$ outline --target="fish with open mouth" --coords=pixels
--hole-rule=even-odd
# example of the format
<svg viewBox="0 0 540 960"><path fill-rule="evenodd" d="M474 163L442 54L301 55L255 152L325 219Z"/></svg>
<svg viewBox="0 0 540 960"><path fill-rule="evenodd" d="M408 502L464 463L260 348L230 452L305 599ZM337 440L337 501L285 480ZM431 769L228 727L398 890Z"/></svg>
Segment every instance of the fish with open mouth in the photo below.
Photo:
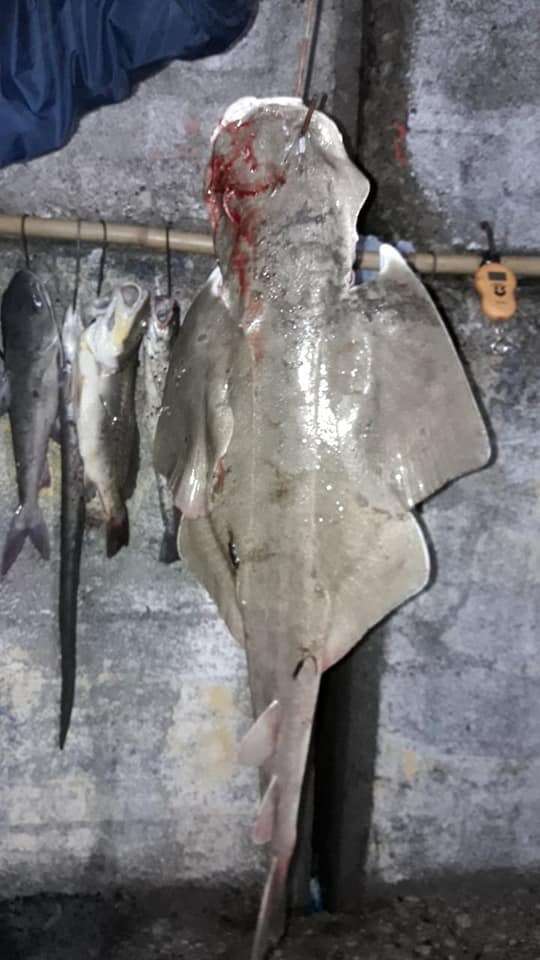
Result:
<svg viewBox="0 0 540 960"><path fill-rule="evenodd" d="M156 295L151 297L150 319L143 340L145 415L153 445L157 424L161 410L164 387L172 350L178 333L180 319L178 303L174 298ZM159 554L159 561L166 564L173 563L179 559L177 542L180 514L174 503L167 481L156 471L156 479L161 513L164 526L164 531Z"/></svg>
<svg viewBox="0 0 540 960"><path fill-rule="evenodd" d="M186 563L211 594L232 633L246 649L255 720L239 750L242 761L260 766L265 789L254 831L254 841L270 845L269 867L251 957L261 960L284 931L287 877L296 842L299 807L321 675L351 650L374 624L427 585L430 566L428 548L413 508L451 480L485 465L491 453L486 429L453 344L427 291L396 250L383 244L379 278L358 288L350 285L358 213L368 196L369 182L347 157L340 133L330 118L315 110L306 129L306 108L299 99L239 100L226 113L215 134L207 184L207 196L219 264L188 312L174 347L156 439L155 467L168 478L181 516L180 549Z"/></svg>
<svg viewBox="0 0 540 960"><path fill-rule="evenodd" d="M129 522L126 502L134 493L139 463L139 437L135 408L135 393L139 346L148 320L149 294L136 283L128 282L115 288L110 296L96 301L93 310L93 321L82 333L79 354L80 387L77 424L80 451L84 467L85 482L95 486L104 512L106 524L106 553L110 558L129 543Z"/></svg>
<svg viewBox="0 0 540 960"><path fill-rule="evenodd" d="M57 417L59 389L59 365L61 353L61 340L51 301L44 285L34 273L26 269L16 272L3 296L1 314L5 371L8 379L3 381L3 408L8 402L19 499L19 505L13 517L4 547L1 564L1 575L5 576L17 558L28 537L41 556L48 560L50 555L49 534L38 499L40 489L50 483L47 456L48 442Z"/></svg>
<svg viewBox="0 0 540 960"><path fill-rule="evenodd" d="M80 385L79 368L79 352L83 326L79 309L70 305L66 312L62 329L63 361L60 389L61 498L61 538L59 617L62 680L59 749L63 749L69 728L75 695L77 620L77 608L80 567L86 508L85 501L84 469L79 447L77 424Z"/></svg>

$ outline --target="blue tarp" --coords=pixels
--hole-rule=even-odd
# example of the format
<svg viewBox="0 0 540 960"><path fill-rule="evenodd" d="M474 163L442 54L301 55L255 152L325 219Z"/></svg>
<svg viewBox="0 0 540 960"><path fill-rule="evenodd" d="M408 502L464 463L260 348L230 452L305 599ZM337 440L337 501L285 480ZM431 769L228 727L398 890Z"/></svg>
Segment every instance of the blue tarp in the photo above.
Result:
<svg viewBox="0 0 540 960"><path fill-rule="evenodd" d="M71 135L81 114L100 105L119 101L129 96L133 79L160 62L176 58L195 59L223 51L246 30L254 13L256 0L0 0L0 167L18 161L27 160L64 145Z"/></svg>

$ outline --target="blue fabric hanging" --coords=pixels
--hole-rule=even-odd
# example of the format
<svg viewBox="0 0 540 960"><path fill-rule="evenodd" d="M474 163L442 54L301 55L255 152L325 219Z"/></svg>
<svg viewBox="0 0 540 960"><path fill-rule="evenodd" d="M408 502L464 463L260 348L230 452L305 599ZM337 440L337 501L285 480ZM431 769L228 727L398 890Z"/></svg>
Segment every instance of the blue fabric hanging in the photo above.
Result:
<svg viewBox="0 0 540 960"><path fill-rule="evenodd" d="M130 94L132 80L141 71L173 58L194 59L222 52L246 30L255 12L256 0L0 0L0 167L18 161L27 160L64 145L71 136L81 113L103 104L120 101Z"/></svg>

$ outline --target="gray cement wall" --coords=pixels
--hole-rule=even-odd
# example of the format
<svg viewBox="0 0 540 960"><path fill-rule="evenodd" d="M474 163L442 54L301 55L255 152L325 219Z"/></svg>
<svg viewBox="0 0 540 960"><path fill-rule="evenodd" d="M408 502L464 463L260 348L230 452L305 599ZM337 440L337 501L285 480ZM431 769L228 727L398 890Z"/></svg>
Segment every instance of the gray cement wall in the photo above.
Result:
<svg viewBox="0 0 540 960"><path fill-rule="evenodd" d="M433 549L434 577L430 588L391 617L329 678L322 705L322 755L320 806L326 817L319 829L319 857L327 896L334 905L354 901L363 885L444 880L475 873L485 880L502 871L540 871L540 678L537 655L540 617L538 360L540 356L539 283L522 285L518 315L505 326L494 326L482 317L471 280L428 280L455 336L489 421L495 448L495 462L483 472L456 482L425 505L420 513ZM528 54L536 5L457 3L444 0L365 3L360 156L378 184L366 227L393 241L406 236L420 249L440 249L482 242L478 220L491 218L506 249L538 249L538 114L539 106L538 59Z"/></svg>
<svg viewBox="0 0 540 960"><path fill-rule="evenodd" d="M538 792L539 677L535 662L539 594L536 365L538 356L538 293L523 291L519 317L505 330L494 329L481 317L471 284L448 281L435 286L485 404L498 447L496 465L439 493L422 511L437 563L432 587L383 624L328 680L322 701L321 728L324 783L320 786L318 863L331 898L340 903L356 894L366 874L371 883L498 868L540 868ZM59 672L55 617L57 563L43 565L28 547L0 591L0 895L43 890L87 890L122 883L247 877L261 866L248 834L257 798L256 779L235 764L235 743L251 717L244 661L201 588L179 568L165 569L155 562L160 530L157 501L147 456L133 505L134 546L105 565L101 530L88 529L82 585L78 700L66 752L56 751ZM326 4L314 87L334 92L335 108L352 138L359 119L362 163L378 182L378 197L367 222L382 234L436 247L479 240L477 219L495 214L499 235L514 248L537 248L531 213L535 191L531 96L534 59L504 54L501 40L495 74L489 72L495 47L482 43L494 24L516 51L529 44L526 21L504 4L491 13L479 2L460 4L431 0L372 3L345 2ZM233 52L201 64L174 64L141 86L131 101L87 116L71 144L58 154L0 172L0 208L5 211L201 224L201 186L211 131L224 107L240 94L292 93L305 6L292 0L263 1L256 28ZM33 245L36 268L48 279L61 307L67 303L73 272L73 250ZM110 253L108 277L136 276L151 286L164 286L163 261L135 252ZM0 428L0 481L3 535L15 498L9 437L5 421ZM174 281L184 308L207 271L208 260L176 256ZM58 545L58 456L52 453L54 484L46 505ZM14 245L1 245L0 286L4 287L20 258ZM86 295L97 277L98 250L85 250L82 271ZM360 118L354 106L360 48L365 52ZM524 131L517 154L509 125L513 116ZM504 103L493 97L493 83L506 92Z"/></svg>
<svg viewBox="0 0 540 960"><path fill-rule="evenodd" d="M93 890L119 883L168 884L180 878L211 880L249 875L260 866L260 853L249 839L258 801L256 775L236 764L236 746L251 717L244 653L235 645L204 592L180 567L164 568L156 562L161 526L146 437L144 460L132 505L133 544L113 561L105 562L102 529L89 528L85 542L81 590L77 700L65 753L57 752L59 664L56 618L58 562L42 563L28 545L0 591L0 896L47 890ZM115 219L159 223L166 219L194 227L207 226L202 199L210 136L227 105L242 95L294 94L300 45L305 33L305 5L295 0L263 0L254 30L229 53L198 63L174 63L141 85L129 102L105 108L84 118L71 143L63 151L0 171L0 209L5 212ZM346 77L349 36L342 37L343 2L327 3L314 76L314 89L334 91L338 41L341 77ZM60 314L69 301L74 272L74 248L31 244L34 268L48 282ZM111 249L106 282L133 276L151 288L165 290L164 259ZM8 419L0 423L0 537L4 536L16 498ZM213 265L209 259L174 256L174 286L184 311ZM53 487L42 495L58 556L59 457L52 448ZM100 250L85 248L81 270L83 301L90 299L96 282ZM0 289L23 260L16 244L0 245ZM342 111L351 110L342 85Z"/></svg>

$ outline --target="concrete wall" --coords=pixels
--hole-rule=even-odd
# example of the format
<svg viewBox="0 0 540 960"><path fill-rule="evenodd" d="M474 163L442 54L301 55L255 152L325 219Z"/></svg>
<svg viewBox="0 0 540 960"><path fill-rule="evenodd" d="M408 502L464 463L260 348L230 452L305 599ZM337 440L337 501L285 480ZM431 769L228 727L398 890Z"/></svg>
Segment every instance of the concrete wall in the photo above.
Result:
<svg viewBox="0 0 540 960"><path fill-rule="evenodd" d="M540 730L540 683L536 664L535 623L538 618L538 425L537 421L538 293L524 290L519 316L507 329L494 329L482 318L470 282L437 282L437 292L480 392L497 442L497 464L436 496L422 511L437 563L432 586L386 622L327 681L322 700L318 862L328 891L338 903L357 893L365 873L372 883L511 867L540 868L537 743ZM164 569L155 562L160 529L154 485L147 454L132 507L134 546L105 566L101 530L88 529L82 585L78 698L66 752L56 751L59 672L55 618L57 563L42 565L28 547L0 591L0 739L0 894L50 889L91 889L122 882L246 876L261 865L248 836L258 793L255 778L235 765L235 742L250 720L245 663L203 592L180 568ZM336 109L353 139L359 120L361 161L379 185L368 223L381 234L439 248L479 241L478 218L495 216L500 237L515 249L538 247L532 219L535 167L532 99L534 58L525 56L534 9L531 0L516 13L508 2L489 11L479 0L463 5L435 0L364 2L327 2L314 88L334 92ZM174 64L142 85L131 101L87 116L71 144L63 152L0 173L1 210L199 224L203 216L201 186L211 131L226 104L242 94L292 93L306 5L289 0L263 0L256 28L233 52L201 64ZM73 274L73 250L33 245L36 267L49 281L60 308L67 303ZM164 286L163 261L135 252L110 253L108 280L134 275L151 286ZM174 282L184 308L209 267L208 260L176 256ZM5 422L0 430L0 481L3 531L15 500L9 435ZM53 452L54 489L44 497L58 547L58 456ZM1 245L0 286L5 286L20 257L14 245ZM96 281L98 249L85 251L82 269L85 295ZM356 114L357 61L363 50L362 111Z"/></svg>
<svg viewBox="0 0 540 960"><path fill-rule="evenodd" d="M104 558L103 530L90 528L85 541L81 590L77 700L65 753L57 751L59 664L56 618L59 494L58 453L52 449L53 488L42 496L54 537L54 561L47 566L28 545L0 591L0 896L36 891L93 889L121 882L169 883L176 879L236 877L256 870L261 859L249 836L258 800L256 775L236 765L236 745L251 716L244 655L235 645L204 592L180 567L164 568L156 562L161 526L146 437L144 461L132 507L133 545L108 564ZM4 212L96 217L159 223L166 219L196 227L205 222L202 189L211 133L227 105L242 95L294 94L306 7L295 0L263 0L254 30L230 53L198 63L175 63L142 84L129 102L101 110L83 119L78 132L64 151L0 172L0 209ZM34 269L48 282L60 314L69 301L74 272L74 249L31 244ZM342 30L343 2L327 3L313 87L333 93L337 44ZM110 250L106 281L133 276L149 286L164 289L164 258ZM1 537L17 502L7 417L0 426ZM210 259L175 256L174 286L184 310L212 266ZM83 249L82 301L90 299L97 279L99 250ZM2 244L0 251L0 289L23 260L15 244ZM340 40L340 76L347 76L347 42ZM342 110L351 109L342 84Z"/></svg>
<svg viewBox="0 0 540 960"><path fill-rule="evenodd" d="M319 853L327 895L334 904L354 900L363 883L389 883L481 873L485 879L495 871L540 870L540 678L537 653L540 616L538 359L540 355L539 284L521 285L519 314L505 326L493 326L482 316L471 280L428 280L458 342L492 430L496 462L483 472L456 482L425 505L420 513L433 548L433 584L384 623L329 679L322 704L323 751ZM538 114L538 58L528 54L536 5L457 3L444 0L366 3L360 156L377 183L376 199L368 214L368 227L388 239L409 238L421 249L440 249L482 242L478 220L491 218L506 249L538 249Z"/></svg>

